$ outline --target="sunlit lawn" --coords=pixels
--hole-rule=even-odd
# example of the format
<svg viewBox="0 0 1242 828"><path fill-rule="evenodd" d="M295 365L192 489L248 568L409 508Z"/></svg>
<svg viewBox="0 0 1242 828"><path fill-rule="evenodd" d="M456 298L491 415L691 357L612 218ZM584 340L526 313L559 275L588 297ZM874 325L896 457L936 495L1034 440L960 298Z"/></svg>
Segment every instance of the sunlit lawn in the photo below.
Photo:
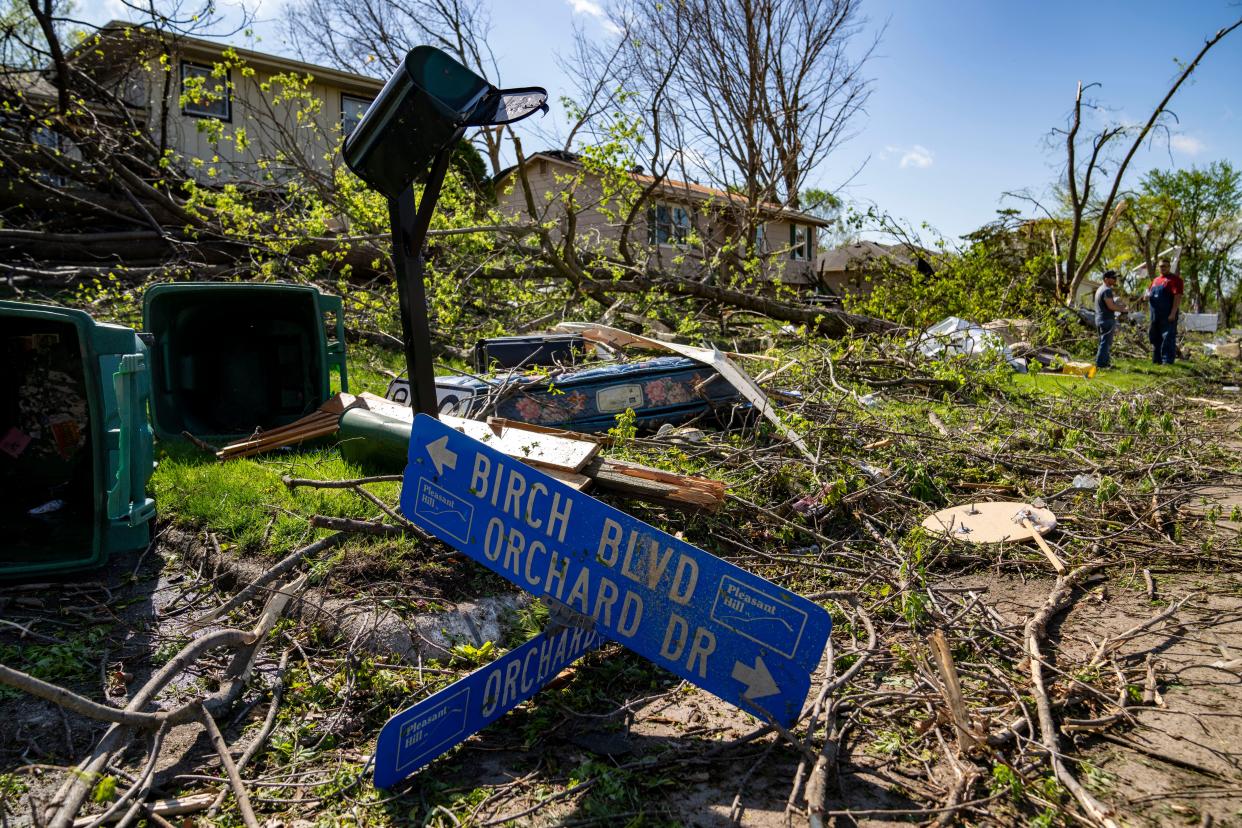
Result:
<svg viewBox="0 0 1242 828"><path fill-rule="evenodd" d="M1145 359L1116 358L1112 369L1097 372L1093 378L1047 371L1013 375L1014 387L1062 395L1101 396L1115 392L1158 387L1162 384L1194 376L1189 363L1183 362L1168 366L1158 366Z"/></svg>

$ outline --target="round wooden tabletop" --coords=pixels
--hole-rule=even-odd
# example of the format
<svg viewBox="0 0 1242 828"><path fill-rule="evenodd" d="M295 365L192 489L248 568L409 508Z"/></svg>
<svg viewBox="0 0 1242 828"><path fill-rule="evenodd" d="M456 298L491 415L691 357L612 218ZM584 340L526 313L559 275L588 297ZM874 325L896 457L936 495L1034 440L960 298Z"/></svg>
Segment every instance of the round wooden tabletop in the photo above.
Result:
<svg viewBox="0 0 1242 828"><path fill-rule="evenodd" d="M1031 539L1036 534L1045 535L1057 526L1056 516L1049 510L1021 502L991 501L962 504L939 511L923 519L922 526L930 532L965 542L978 543L996 543L1004 541L1019 541ZM1029 527L1023 524L1023 518L1029 523Z"/></svg>

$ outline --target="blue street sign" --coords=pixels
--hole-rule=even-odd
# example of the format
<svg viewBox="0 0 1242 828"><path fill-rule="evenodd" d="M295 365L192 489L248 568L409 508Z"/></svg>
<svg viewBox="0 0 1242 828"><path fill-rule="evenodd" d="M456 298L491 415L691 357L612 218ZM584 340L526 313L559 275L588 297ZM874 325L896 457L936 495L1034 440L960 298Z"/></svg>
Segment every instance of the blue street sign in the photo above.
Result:
<svg viewBox="0 0 1242 828"><path fill-rule="evenodd" d="M400 508L407 519L533 594L594 619L600 633L744 710L789 726L800 713L832 625L827 611L810 601L623 513L430 417L421 414L414 419Z"/></svg>
<svg viewBox="0 0 1242 828"><path fill-rule="evenodd" d="M378 788L389 788L531 697L567 666L601 642L597 633L577 628L564 628L554 633L544 632L471 674L390 718L380 732L375 750L374 783Z"/></svg>

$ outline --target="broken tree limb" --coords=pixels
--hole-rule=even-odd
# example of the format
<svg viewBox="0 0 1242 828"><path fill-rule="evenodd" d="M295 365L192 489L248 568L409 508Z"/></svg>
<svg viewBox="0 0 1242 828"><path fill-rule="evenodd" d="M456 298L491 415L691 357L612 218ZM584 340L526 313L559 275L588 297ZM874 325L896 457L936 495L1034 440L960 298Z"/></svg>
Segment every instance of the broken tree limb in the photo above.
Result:
<svg viewBox="0 0 1242 828"><path fill-rule="evenodd" d="M229 748L216 724L215 720L205 707L200 703L197 707L198 718L202 723L227 775L238 804L239 810L247 828L260 828L256 818L243 782L230 753Z"/></svg>
<svg viewBox="0 0 1242 828"><path fill-rule="evenodd" d="M263 726L237 762L237 769L240 773L266 742L274 729L284 690L284 679L288 669L289 651L282 652L280 664L277 669L276 680L268 710ZM227 793L228 788L223 788L217 795L208 809L208 818L214 815L222 803Z"/></svg>
<svg viewBox="0 0 1242 828"><path fill-rule="evenodd" d="M1029 618L1025 626L1024 634L1032 683L1032 694L1036 703L1041 743L1048 752L1050 765L1058 782L1064 786L1078 802L1092 822L1105 828L1118 828L1118 823L1113 819L1114 809L1095 798L1078 780L1065 764L1061 751L1059 733L1043 677L1045 659L1041 645L1046 636L1048 623L1069 604L1075 589L1103 564L1089 562L1060 579L1042 607Z"/></svg>
<svg viewBox="0 0 1242 828"><path fill-rule="evenodd" d="M403 527L379 522L345 518L340 518L316 514L310 517L309 522L312 527L327 529L338 532L347 532L388 537L420 537Z"/></svg>
<svg viewBox="0 0 1242 828"><path fill-rule="evenodd" d="M302 576L275 593L266 604L255 627L249 631L228 629L211 632L191 641L136 692L125 710L132 712L141 712L166 685L210 650L226 646L240 647L229 664L219 690L210 696L192 701L167 716L167 723L191 719L201 706L209 715L222 713L239 698L250 675L259 646L270 632L294 595L304 589L308 577ZM114 723L90 754L72 770L54 797L51 807L57 808L48 823L53 828L69 828L97 779L115 753L127 745L132 736L132 727Z"/></svg>
<svg viewBox="0 0 1242 828"><path fill-rule="evenodd" d="M316 541L289 554L222 605L198 618L192 624L192 628L198 628L225 615L254 597L262 588L290 570L306 558L332 548L344 541L348 535L338 532Z"/></svg>
<svg viewBox="0 0 1242 828"><path fill-rule="evenodd" d="M97 779L113 754L127 744L130 738L130 730L126 725L113 724L96 745L90 755L72 769L52 800L52 807L57 808L48 821L49 828L69 828ZM221 646L236 646L253 642L251 634L243 630L225 629L204 635L190 642L137 692L126 707L125 711L141 711L164 686L207 651Z"/></svg>

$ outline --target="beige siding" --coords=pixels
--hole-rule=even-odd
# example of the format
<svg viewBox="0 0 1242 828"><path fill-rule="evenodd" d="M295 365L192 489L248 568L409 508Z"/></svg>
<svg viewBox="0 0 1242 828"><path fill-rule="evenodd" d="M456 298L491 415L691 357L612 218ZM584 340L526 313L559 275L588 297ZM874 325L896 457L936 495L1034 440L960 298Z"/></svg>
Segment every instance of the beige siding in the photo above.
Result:
<svg viewBox="0 0 1242 828"><path fill-rule="evenodd" d="M620 241L620 224L610 219L600 208L603 197L603 188L599 181L590 176L578 177L576 167L549 160L535 159L527 164L527 177L536 212L534 219L541 223L551 221L557 222L552 237L559 242L567 232L565 203L570 196L576 206L575 236L578 246L584 249L614 250ZM524 189L518 173L514 171L503 183L498 195L498 206L501 213L517 221L529 221L531 217ZM644 227L642 241L646 242Z"/></svg>
<svg viewBox="0 0 1242 828"><path fill-rule="evenodd" d="M539 222L554 221L557 225L552 235L557 242L564 238L565 224L564 195L571 189L578 208L576 236L580 248L615 252L620 240L622 219L613 220L597 208L602 191L600 183L588 175L578 180L579 167L568 163L537 157L527 160L526 171ZM765 257L765 269L769 278L794 285L815 284L814 238L810 242L810 260L791 260L789 248L790 221L774 220L766 224L769 254ZM646 249L655 267L676 271L693 279L704 275L704 245L674 244L650 245L646 209L635 218L629 241L636 247ZM693 213L697 235L711 248L718 247L728 239L730 223L708 204L680 198L655 198L656 202L682 206ZM518 174L515 170L503 182L497 194L500 212L515 221L527 221L530 217L525 195Z"/></svg>
<svg viewBox="0 0 1242 828"><path fill-rule="evenodd" d="M288 176L293 169L311 169L328 176L341 161L337 148L341 138L341 94L370 99L380 89L377 81L371 90L362 85L348 88L315 80L307 90L319 109L312 114L306 111L306 102L299 97L273 102L285 92L282 84L271 79L280 71L255 65L253 75L238 68L231 69L231 118L222 124L219 139L213 141L210 130L218 120L184 113L180 104L182 60L208 67L219 57L194 52L179 54L171 66L171 83L166 120L162 111L164 72L158 66L149 71L144 84L149 128L157 143L161 140L160 130L166 128L165 144L192 165L195 158L204 163L190 167L204 181L237 181L262 180L260 161L273 162L267 170L279 179ZM239 144L238 136L244 131L245 140ZM283 156L283 163L274 160Z"/></svg>
<svg viewBox="0 0 1242 828"><path fill-rule="evenodd" d="M791 222L783 219L765 222L766 255L765 260L766 268L769 278L778 278L787 284L798 285L814 284L815 280L815 255L814 234L815 229L803 224L797 225L813 233L808 241L809 251L809 259L791 259L790 230Z"/></svg>

